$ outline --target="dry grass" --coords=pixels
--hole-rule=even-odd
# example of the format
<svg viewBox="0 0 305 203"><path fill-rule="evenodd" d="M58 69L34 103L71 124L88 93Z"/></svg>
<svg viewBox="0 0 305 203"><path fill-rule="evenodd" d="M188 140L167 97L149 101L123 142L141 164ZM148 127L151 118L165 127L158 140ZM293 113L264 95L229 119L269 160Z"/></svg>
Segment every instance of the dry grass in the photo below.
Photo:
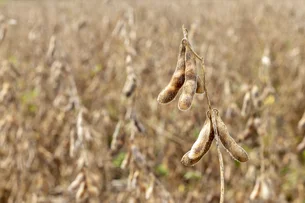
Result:
<svg viewBox="0 0 305 203"><path fill-rule="evenodd" d="M303 203L305 199L305 115L305 47L305 2L300 0L288 1L269 0L227 1L136 1L131 0L126 2L106 1L0 1L0 147L0 202L139 202L219 202L219 173L216 148L213 144L210 150L195 167L186 167L180 163L181 158L193 145L206 117L205 113L208 109L204 100L204 95L196 95L189 110L185 112L177 110L177 100L165 106L157 103L157 95L166 86L175 70L179 45L182 37L181 28L182 23L190 28L189 37L193 49L198 53L205 53L206 79L212 105L217 107L231 135L248 153L250 161L240 164L224 153L225 171L224 176L226 185L225 202L290 202Z"/></svg>

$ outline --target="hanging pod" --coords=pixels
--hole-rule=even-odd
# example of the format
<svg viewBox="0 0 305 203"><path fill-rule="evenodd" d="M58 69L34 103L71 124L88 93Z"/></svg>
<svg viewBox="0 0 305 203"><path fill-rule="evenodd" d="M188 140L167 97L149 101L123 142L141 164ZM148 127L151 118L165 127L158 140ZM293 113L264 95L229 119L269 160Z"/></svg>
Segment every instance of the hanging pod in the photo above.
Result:
<svg viewBox="0 0 305 203"><path fill-rule="evenodd" d="M190 151L189 151L182 157L181 162L186 166L191 166L197 163L209 150L214 139L214 134L212 130L210 117L209 119L208 115L207 118L202 128L196 141L193 145Z"/></svg>
<svg viewBox="0 0 305 203"><path fill-rule="evenodd" d="M168 85L162 90L158 96L157 101L162 104L165 104L171 102L176 96L179 90L183 85L185 80L185 53L186 49L183 43L181 42L179 49L178 61L177 62L176 69Z"/></svg>
<svg viewBox="0 0 305 203"><path fill-rule="evenodd" d="M185 56L185 81L182 94L181 95L179 99L178 106L179 109L184 111L190 108L194 96L196 92L197 86L197 80L196 61L195 56L194 54L188 46L187 44L185 47L186 51Z"/></svg>
<svg viewBox="0 0 305 203"><path fill-rule="evenodd" d="M248 160L248 156L245 150L235 142L235 140L231 137L227 128L223 121L221 119L217 110L215 109L212 110L217 112L213 115L216 115L216 118L217 128L220 140L223 145L227 150L232 157L238 161L243 162L249 161Z"/></svg>
<svg viewBox="0 0 305 203"><path fill-rule="evenodd" d="M203 94L204 92L204 82L198 75L197 77L197 82L196 93L199 94Z"/></svg>
<svg viewBox="0 0 305 203"><path fill-rule="evenodd" d="M249 114L251 110L251 93L249 90L245 95L243 101L243 103L241 113L242 116L245 117L248 115L249 115Z"/></svg>
<svg viewBox="0 0 305 203"><path fill-rule="evenodd" d="M189 150L182 158L181 161L182 164L186 166L192 166L196 164L203 156L203 155L195 159L190 159L188 156L190 152Z"/></svg>
<svg viewBox="0 0 305 203"><path fill-rule="evenodd" d="M211 136L210 137L212 128L211 127L211 122L208 116L202 128L196 141L193 145L188 156L189 158L194 159L195 159L206 153L209 149L214 138L214 135Z"/></svg>

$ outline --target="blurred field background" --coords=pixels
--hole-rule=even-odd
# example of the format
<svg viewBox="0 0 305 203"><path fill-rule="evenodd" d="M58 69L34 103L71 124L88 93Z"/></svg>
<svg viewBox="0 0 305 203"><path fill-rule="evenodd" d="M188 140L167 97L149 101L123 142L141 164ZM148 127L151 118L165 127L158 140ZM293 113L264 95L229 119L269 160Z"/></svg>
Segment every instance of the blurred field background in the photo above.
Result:
<svg viewBox="0 0 305 203"><path fill-rule="evenodd" d="M245 148L249 155L249 161L241 164L235 161L222 149L225 165L225 202L286 202L305 203L305 158L304 125L301 119L305 109L305 1L289 0L181 1L44 1L0 1L0 199L1 203L115 202L218 202L220 189L218 160L215 144L195 167L184 167L179 160L190 149L203 124L207 108L203 95L197 95L190 110L183 112L178 110L176 100L166 106L157 104L157 95L168 83L175 68L179 45L183 36L181 29L182 23L188 28L191 42L197 53L205 56L208 89L214 107L218 108L233 137ZM272 88L272 93L263 100L264 108L258 112L264 130L264 134L257 133L248 137L243 137L249 117L240 115L245 93L255 84L261 93L266 88ZM131 66L129 73L136 82L135 92L128 98L122 93L128 73L127 65ZM264 178L264 186L250 199L259 178ZM131 62L126 63L126 56L131 57Z"/></svg>

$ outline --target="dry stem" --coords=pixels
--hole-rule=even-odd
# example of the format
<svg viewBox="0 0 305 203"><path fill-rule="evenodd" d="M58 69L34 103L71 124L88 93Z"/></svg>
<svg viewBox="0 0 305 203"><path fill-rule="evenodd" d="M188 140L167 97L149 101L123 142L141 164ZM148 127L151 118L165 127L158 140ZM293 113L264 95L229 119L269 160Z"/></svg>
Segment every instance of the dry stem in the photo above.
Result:
<svg viewBox="0 0 305 203"><path fill-rule="evenodd" d="M224 165L222 155L220 149L219 143L220 143L219 137L217 129L217 125L215 117L216 110L214 108L211 113L211 117L212 121L214 134L215 136L217 149L218 155L220 166L221 185L221 190L220 203L223 203L224 201Z"/></svg>
<svg viewBox="0 0 305 203"><path fill-rule="evenodd" d="M201 62L201 66L203 70L203 76L204 90L206 94L206 99L209 109L210 114L212 121L214 133L216 139L216 143L218 155L218 157L220 165L220 172L221 186L220 203L223 203L224 201L224 164L222 155L220 149L220 144L219 146L220 140L219 142L219 137L217 129L217 125L214 113L218 110L212 109L211 104L206 86L205 70L204 65L204 58L199 56L192 48L187 38L188 38L188 33L187 29L186 29L183 24L182 28L183 34L184 35L183 42L192 52Z"/></svg>

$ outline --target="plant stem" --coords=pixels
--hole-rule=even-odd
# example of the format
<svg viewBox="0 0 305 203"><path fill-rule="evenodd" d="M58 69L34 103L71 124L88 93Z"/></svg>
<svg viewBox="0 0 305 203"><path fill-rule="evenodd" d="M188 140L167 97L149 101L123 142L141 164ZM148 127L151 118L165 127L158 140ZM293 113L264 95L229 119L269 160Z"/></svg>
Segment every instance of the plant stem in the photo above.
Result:
<svg viewBox="0 0 305 203"><path fill-rule="evenodd" d="M213 109L212 110L211 104L206 86L206 82L204 62L204 58L199 56L192 48L188 40L188 33L187 29L186 29L183 24L182 29L184 37L183 40L183 44L188 47L195 56L201 61L201 65L203 72L203 76L204 90L206 94L206 99L208 106L210 114L211 119L212 121L214 134L216 139L216 142L218 157L220 165L220 174L221 188L220 199L220 203L223 203L224 201L224 164L222 155L220 150L220 146L219 143L220 143L218 134L217 127L216 119L214 114L218 113L217 110Z"/></svg>
<svg viewBox="0 0 305 203"><path fill-rule="evenodd" d="M201 65L204 73L203 76L204 90L206 94L206 99L209 109L210 113L212 109L211 104L208 93L206 86L206 75L204 66L204 62L203 59Z"/></svg>
<svg viewBox="0 0 305 203"><path fill-rule="evenodd" d="M220 203L223 203L224 201L224 167L223 158L220 149L219 142L220 144L219 137L217 127L216 119L215 118L216 111L214 108L211 113L212 122L213 126L214 135L215 135L217 149L218 155L220 166L221 186Z"/></svg>

